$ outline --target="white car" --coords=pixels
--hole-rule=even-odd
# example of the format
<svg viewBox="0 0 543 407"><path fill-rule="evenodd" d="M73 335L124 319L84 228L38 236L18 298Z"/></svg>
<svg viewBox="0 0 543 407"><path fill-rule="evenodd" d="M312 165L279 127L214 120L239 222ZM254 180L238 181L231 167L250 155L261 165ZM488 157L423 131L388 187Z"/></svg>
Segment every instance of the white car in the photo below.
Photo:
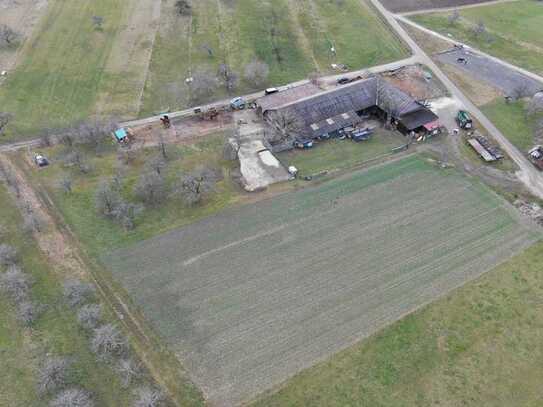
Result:
<svg viewBox="0 0 543 407"><path fill-rule="evenodd" d="M34 160L37 166L40 167L44 167L50 164L47 158L41 154L39 154L39 153L34 156Z"/></svg>

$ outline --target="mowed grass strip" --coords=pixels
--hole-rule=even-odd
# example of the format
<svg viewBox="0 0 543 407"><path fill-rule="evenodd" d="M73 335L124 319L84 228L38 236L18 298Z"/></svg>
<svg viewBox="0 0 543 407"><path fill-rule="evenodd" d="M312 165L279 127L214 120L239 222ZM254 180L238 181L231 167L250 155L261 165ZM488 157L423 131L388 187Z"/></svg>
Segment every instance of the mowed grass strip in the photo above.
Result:
<svg viewBox="0 0 543 407"><path fill-rule="evenodd" d="M346 63L351 70L388 62L406 56L407 52L384 24L366 4L357 0L346 0L340 4L323 0L305 0L300 4L291 0L273 0L262 2L243 0L232 2L221 0L203 0L193 4L191 17L175 16L172 1L163 2L160 32L156 40L150 67L149 77L145 90L141 116L167 109L178 109L189 105L189 90L184 85L184 80L199 70L217 71L220 64L226 63L239 74L241 81L234 93L241 94L256 90L254 86L243 79L244 66L256 58L266 62L270 68L269 85L280 85L304 78L309 73L317 71L331 72L330 63ZM229 93L221 86L207 100L230 97ZM337 57L333 56L330 49L333 45L337 51Z"/></svg>
<svg viewBox="0 0 543 407"><path fill-rule="evenodd" d="M543 24L543 6L537 2L526 0L521 0L494 5L471 8L460 10L461 19L453 26L448 22L448 18L451 13L436 13L417 15L410 17L416 22L428 28L443 34L451 34L454 38L467 43L492 55L539 74L543 74ZM487 32L478 36L473 33L473 29L480 21L485 25Z"/></svg>
<svg viewBox="0 0 543 407"><path fill-rule="evenodd" d="M522 226L501 200L481 186L474 184L450 170L438 170L416 156L403 160L258 203L225 212L194 224L110 254L103 259L156 328L178 353L194 379L212 402L226 404L245 401L394 321L409 312L488 270L541 236Z"/></svg>
<svg viewBox="0 0 543 407"><path fill-rule="evenodd" d="M527 153L536 143L534 135L535 124L538 117L543 117L543 114L527 117L526 110L526 101L522 100L510 103L506 103L501 98L483 106L482 110L485 114L504 134L520 151Z"/></svg>
<svg viewBox="0 0 543 407"><path fill-rule="evenodd" d="M21 62L16 70L0 88L0 105L3 111L8 111L15 115L11 138L27 137L46 127L66 126L80 120L85 119L92 113L100 87L105 66L114 40L120 28L119 23L128 2L121 0L84 0L80 1L52 0L48 6L48 11L32 38L25 45ZM96 29L93 23L93 16L103 17L102 29Z"/></svg>

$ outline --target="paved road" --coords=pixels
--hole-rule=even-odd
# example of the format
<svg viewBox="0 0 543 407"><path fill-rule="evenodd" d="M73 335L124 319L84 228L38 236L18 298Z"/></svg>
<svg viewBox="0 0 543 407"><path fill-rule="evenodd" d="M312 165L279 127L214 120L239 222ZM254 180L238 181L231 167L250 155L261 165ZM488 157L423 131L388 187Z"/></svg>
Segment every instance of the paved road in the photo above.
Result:
<svg viewBox="0 0 543 407"><path fill-rule="evenodd" d="M488 54L480 50L473 48L467 44L461 42L454 39L431 30L421 25L416 23L402 15L395 15L396 19L406 24L410 25L427 34L435 37L452 44L453 45L461 45L469 51L483 56L512 70L514 70L524 75L542 83L543 83L543 76L538 75L532 72L517 66L509 63L503 60Z"/></svg>
<svg viewBox="0 0 543 407"><path fill-rule="evenodd" d="M415 56L400 60L377 66L339 74L326 76L320 79L327 85L335 84L340 77L355 77L366 72L378 73L397 69L403 66L413 64L417 62ZM40 142L39 139L32 139L8 144L0 145L0 153L14 151L25 148L39 146ZM157 115L141 119L133 120L120 123L120 127L136 127L159 122L162 115ZM194 115L194 107L182 110L168 113L170 119L190 117ZM214 107L221 108L229 105L231 99L225 99L208 104L199 106L204 110ZM299 81L293 82L283 86L279 86L278 89L283 90L293 87L309 83L309 80L305 79ZM248 101L252 102L258 98L264 96L264 90L242 96Z"/></svg>
<svg viewBox="0 0 543 407"><path fill-rule="evenodd" d="M428 9L411 11L398 13L398 15L407 16L411 15L424 14L435 12L451 12L457 10L466 9L485 6L495 5L501 3L505 3L512 2L520 0L494 0L490 1L481 3L469 4L453 7L432 8Z"/></svg>
<svg viewBox="0 0 543 407"><path fill-rule="evenodd" d="M379 0L369 0L373 5L383 16L389 24L411 49L414 57L421 63L429 67L446 87L452 95L457 98L487 130L492 135L511 158L519 167L517 175L531 193L543 199L543 174L537 170L524 154L515 147L509 141L501 132L463 93L443 72L423 50L418 45L408 34L400 24L399 20L403 21L403 17L394 14L385 9Z"/></svg>

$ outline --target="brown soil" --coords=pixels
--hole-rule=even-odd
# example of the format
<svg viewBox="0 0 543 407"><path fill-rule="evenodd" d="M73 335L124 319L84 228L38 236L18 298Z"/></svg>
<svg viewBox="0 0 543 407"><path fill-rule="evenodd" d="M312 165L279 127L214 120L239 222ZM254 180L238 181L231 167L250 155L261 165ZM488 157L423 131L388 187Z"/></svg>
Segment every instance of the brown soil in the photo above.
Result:
<svg viewBox="0 0 543 407"><path fill-rule="evenodd" d="M135 132L134 147L138 148L156 146L160 141L160 136L166 144L180 144L184 145L191 144L200 141L207 136L220 131L233 130L233 122L231 113L222 113L213 120L201 120L197 118L190 118L174 121L169 129L164 129L161 124L151 124L131 129Z"/></svg>
<svg viewBox="0 0 543 407"><path fill-rule="evenodd" d="M418 65L410 65L385 76L386 80L410 95L416 99L435 99L446 95L446 90L441 86L437 80L433 79L427 80L424 76L424 69Z"/></svg>

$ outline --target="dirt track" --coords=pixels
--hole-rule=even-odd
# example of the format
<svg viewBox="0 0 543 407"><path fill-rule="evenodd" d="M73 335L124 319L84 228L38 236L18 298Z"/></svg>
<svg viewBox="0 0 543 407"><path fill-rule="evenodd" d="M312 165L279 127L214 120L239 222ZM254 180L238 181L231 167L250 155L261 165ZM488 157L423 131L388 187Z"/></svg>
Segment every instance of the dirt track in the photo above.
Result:
<svg viewBox="0 0 543 407"><path fill-rule="evenodd" d="M467 5L483 3L487 2L489 0L382 0L381 2L390 12L404 12L435 9L442 8L447 8Z"/></svg>
<svg viewBox="0 0 543 407"><path fill-rule="evenodd" d="M172 366L159 366L155 365L156 352L160 351L153 339L148 336L148 331L138 315L133 312L125 300L107 280L97 274L96 266L81 249L73 233L58 217L52 201L44 190L38 189L28 181L24 171L26 164L22 163L14 165L10 157L0 154L0 163L11 170L16 177L20 195L17 200L19 204L28 205L39 217L43 222L42 232L33 234L41 250L57 271L67 276L75 276L93 282L105 303L110 308L129 334L136 353L149 371L155 382L168 392L175 405L182 405L176 398L176 391L171 391L170 384L162 372ZM177 382L184 380L181 376L183 374L179 366Z"/></svg>

